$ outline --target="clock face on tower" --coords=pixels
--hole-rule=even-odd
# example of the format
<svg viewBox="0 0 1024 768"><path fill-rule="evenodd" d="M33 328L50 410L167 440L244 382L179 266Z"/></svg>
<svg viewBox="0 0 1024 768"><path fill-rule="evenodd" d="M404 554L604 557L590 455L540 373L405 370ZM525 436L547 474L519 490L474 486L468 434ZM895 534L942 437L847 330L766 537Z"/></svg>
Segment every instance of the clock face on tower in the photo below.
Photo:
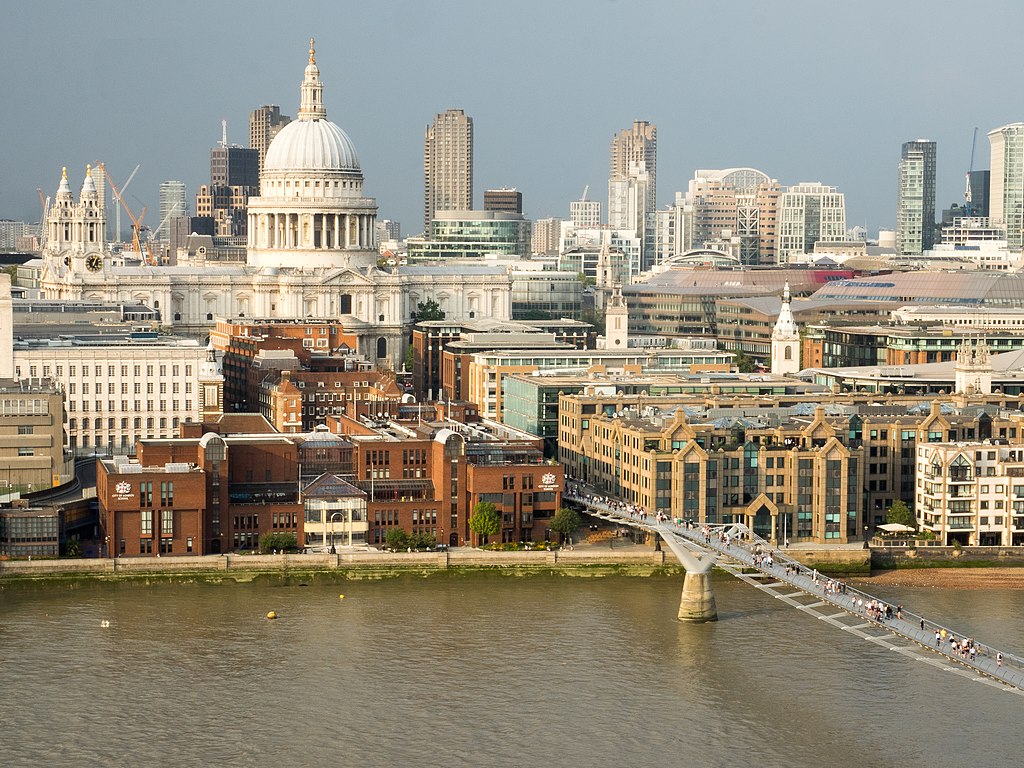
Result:
<svg viewBox="0 0 1024 768"><path fill-rule="evenodd" d="M86 259L85 264L89 271L96 272L102 269L103 263L102 256L94 253L89 255Z"/></svg>

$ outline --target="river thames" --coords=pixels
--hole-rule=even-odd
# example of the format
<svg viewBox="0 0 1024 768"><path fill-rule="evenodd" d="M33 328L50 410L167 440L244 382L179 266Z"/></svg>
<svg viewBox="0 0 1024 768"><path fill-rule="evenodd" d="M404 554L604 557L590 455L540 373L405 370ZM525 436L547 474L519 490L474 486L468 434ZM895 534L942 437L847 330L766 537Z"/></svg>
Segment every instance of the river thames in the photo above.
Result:
<svg viewBox="0 0 1024 768"><path fill-rule="evenodd" d="M724 575L715 575L720 621L697 626L676 622L682 577L564 577L447 573L435 577L308 584L112 584L7 586L0 593L0 728L4 766L547 766L626 767L667 766L929 766L1018 766L1024 747L1024 698L939 671L837 630ZM874 590L994 646L1024 652L1024 591Z"/></svg>

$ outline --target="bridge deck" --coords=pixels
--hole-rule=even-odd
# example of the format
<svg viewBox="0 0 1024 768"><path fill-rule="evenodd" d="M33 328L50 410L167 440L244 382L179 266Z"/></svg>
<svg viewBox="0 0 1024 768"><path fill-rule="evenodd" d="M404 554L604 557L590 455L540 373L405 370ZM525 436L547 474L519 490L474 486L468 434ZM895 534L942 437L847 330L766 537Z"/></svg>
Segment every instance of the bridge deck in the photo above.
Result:
<svg viewBox="0 0 1024 768"><path fill-rule="evenodd" d="M878 620L867 616L863 606L872 601L892 604L832 579L822 577L740 526L716 526L714 535L707 539L700 529L658 520L653 516L631 515L593 495L584 496L565 494L569 499L586 507L588 513L616 524L650 531L659 535L675 550L680 545L701 556L718 556L717 566L754 587L837 628L910 658L975 681L994 686L1024 696L1024 659L1002 651L1002 664L997 659L998 650L981 644L976 659L964 658L952 651L951 638L962 639L967 636L904 610L901 618ZM773 564L755 563L754 550L757 545L772 555ZM734 534L727 545L717 534L728 530L744 535L744 541L736 541ZM944 630L946 639L936 643L935 634Z"/></svg>

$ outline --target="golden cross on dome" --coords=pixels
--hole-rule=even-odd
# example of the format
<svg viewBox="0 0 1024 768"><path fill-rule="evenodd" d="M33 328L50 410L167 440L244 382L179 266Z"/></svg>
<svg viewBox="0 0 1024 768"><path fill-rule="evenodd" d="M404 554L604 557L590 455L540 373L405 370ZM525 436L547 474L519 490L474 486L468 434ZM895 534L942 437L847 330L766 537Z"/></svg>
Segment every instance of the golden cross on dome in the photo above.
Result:
<svg viewBox="0 0 1024 768"><path fill-rule="evenodd" d="M62 166L62 180L66 180L67 178L67 171L66 166Z"/></svg>
<svg viewBox="0 0 1024 768"><path fill-rule="evenodd" d="M309 60L309 64L315 64L315 48L314 46L315 42L314 38L310 37Z"/></svg>

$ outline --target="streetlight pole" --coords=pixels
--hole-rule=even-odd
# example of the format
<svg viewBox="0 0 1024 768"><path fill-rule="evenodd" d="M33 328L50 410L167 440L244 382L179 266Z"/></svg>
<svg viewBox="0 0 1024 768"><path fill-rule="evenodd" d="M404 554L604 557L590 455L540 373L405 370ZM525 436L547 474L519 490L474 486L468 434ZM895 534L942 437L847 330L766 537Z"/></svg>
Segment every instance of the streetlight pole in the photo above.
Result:
<svg viewBox="0 0 1024 768"><path fill-rule="evenodd" d="M343 514L340 512L336 512L331 515L330 520L330 531L331 545L330 554L336 554L335 538L335 534L334 527L335 518L340 516Z"/></svg>

